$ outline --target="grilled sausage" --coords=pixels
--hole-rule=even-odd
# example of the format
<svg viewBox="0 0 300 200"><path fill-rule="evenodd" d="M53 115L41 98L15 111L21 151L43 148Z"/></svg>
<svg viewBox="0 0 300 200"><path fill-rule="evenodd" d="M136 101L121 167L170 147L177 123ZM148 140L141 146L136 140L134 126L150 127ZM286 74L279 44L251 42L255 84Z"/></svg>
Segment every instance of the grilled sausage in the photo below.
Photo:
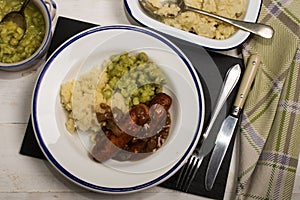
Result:
<svg viewBox="0 0 300 200"><path fill-rule="evenodd" d="M172 98L164 93L158 93L149 104L150 108L144 104L139 104L131 108L129 112L116 120L114 118L111 110L108 105L100 105L106 111L103 113L96 113L97 115L98 123L103 122L106 124L102 128L104 134L96 140L96 143L93 148L91 154L96 161L103 162L114 157L119 153L128 158L130 157L130 154L120 150L126 147L126 151L138 153L139 152L150 152L156 148L160 148L155 145L148 145L148 141L153 141L153 137L161 131L164 126L171 122L167 120L168 116L168 111L172 103ZM138 143L130 143L135 136L142 138L149 138L149 140L142 140ZM143 126L147 123L147 126Z"/></svg>
<svg viewBox="0 0 300 200"><path fill-rule="evenodd" d="M128 114L126 114L123 118L118 124L111 120L106 121L107 125L104 129L104 135L97 140L93 148L91 153L94 159L100 162L104 162L114 156L119 150L124 148L127 143L141 130L143 124L149 120L149 107L143 104L138 104L131 109ZM109 116L111 115L106 115Z"/></svg>
<svg viewBox="0 0 300 200"><path fill-rule="evenodd" d="M158 104L164 107L165 110L168 111L172 103L172 98L168 95L164 93L160 93L158 94L151 100L150 107L153 105Z"/></svg>

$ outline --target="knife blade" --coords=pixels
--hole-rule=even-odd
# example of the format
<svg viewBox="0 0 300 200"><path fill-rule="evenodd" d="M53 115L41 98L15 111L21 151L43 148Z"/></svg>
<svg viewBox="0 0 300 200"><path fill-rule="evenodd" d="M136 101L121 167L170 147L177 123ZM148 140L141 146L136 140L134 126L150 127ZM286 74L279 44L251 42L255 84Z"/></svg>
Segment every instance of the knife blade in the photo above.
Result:
<svg viewBox="0 0 300 200"><path fill-rule="evenodd" d="M238 120L247 97L256 74L258 67L260 63L260 59L258 55L253 55L249 57L247 66L244 74L234 103L233 108L230 114L223 122L221 126L215 142L215 146L212 153L207 169L205 179L205 186L207 190L211 190L213 186L218 173L228 148L230 142L238 124Z"/></svg>

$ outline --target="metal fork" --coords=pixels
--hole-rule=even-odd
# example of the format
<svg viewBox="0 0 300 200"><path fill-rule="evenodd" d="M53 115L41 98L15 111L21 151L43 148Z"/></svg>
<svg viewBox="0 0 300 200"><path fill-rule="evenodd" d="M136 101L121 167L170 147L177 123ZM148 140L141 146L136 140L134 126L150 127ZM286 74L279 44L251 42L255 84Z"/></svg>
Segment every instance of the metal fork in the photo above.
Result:
<svg viewBox="0 0 300 200"><path fill-rule="evenodd" d="M201 141L201 146L196 148L191 156L187 162L182 168L180 172L179 177L177 180L176 187L177 188L184 191L187 191L197 172L205 156L207 156L213 148L216 140L217 136L214 132L210 132L218 115L225 102L240 78L241 73L241 69L239 65L240 64L236 64L227 71L224 81L224 83L221 89L220 94L218 98L216 107L213 113L209 124L205 132Z"/></svg>
<svg viewBox="0 0 300 200"><path fill-rule="evenodd" d="M176 187L177 188L184 191L187 191L199 168L205 155L204 154L200 154L200 149L198 148L196 148L186 164L183 167L180 172L179 177L177 180Z"/></svg>

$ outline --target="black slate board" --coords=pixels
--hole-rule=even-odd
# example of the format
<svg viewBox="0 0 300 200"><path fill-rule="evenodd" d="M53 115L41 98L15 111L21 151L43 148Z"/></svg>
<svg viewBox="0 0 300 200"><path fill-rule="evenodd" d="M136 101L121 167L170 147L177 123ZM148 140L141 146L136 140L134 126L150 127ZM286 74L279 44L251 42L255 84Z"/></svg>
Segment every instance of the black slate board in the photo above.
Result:
<svg viewBox="0 0 300 200"><path fill-rule="evenodd" d="M185 42L170 37L168 38L178 45L191 61L196 69L202 82L205 99L205 107L206 111L205 116L204 128L206 127L212 110L214 106L225 74L228 69L235 64L240 64L244 70L242 59L230 57L219 53L209 52L212 59L215 64L214 66L206 65L200 61L204 60L200 58L203 56L207 56L207 52L201 47L194 45L185 43ZM196 176L195 180L191 185L188 193L215 199L223 199L226 185L228 172L230 164L234 141L232 141L218 175L214 186L211 191L206 191L204 185L204 178L210 155L205 158ZM72 36L82 31L97 25L88 23L64 17L59 16L57 22L50 47L49 48L47 56L50 56L57 47ZM30 117L20 151L20 154L42 159L46 159L42 152L34 135L34 133ZM221 124L222 120L226 117L233 102L237 89L235 89L222 110L220 115L217 119L217 127ZM175 185L178 175L178 173L159 185L163 187L177 190Z"/></svg>

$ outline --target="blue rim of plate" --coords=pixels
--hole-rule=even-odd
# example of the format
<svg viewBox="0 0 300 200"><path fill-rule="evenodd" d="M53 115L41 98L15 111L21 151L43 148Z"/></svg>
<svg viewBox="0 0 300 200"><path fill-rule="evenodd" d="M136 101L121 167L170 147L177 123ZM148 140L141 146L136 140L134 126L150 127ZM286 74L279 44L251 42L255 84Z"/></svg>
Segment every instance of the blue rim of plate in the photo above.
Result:
<svg viewBox="0 0 300 200"><path fill-rule="evenodd" d="M204 118L204 100L202 87L199 79L191 63L187 59L181 51L175 45L165 38L157 33L144 28L134 26L120 25L113 26L105 26L92 28L82 32L74 36L61 45L50 57L45 64L39 75L37 80L35 86L33 93L32 106L32 122L35 134L40 147L43 152L49 161L54 165L57 170L63 174L63 175L79 185L91 190L100 192L113 193L121 193L132 192L142 190L158 184L162 182L175 173L179 167L193 149L198 141L200 137L203 126ZM146 34L155 38L166 44L169 47L180 57L185 64L189 71L193 79L196 89L198 96L199 113L199 118L196 130L194 134L192 142L186 151L180 159L168 170L158 177L152 180L142 184L134 186L118 188L105 187L89 183L80 178L75 176L62 166L55 158L48 149L45 143L42 138L41 133L38 122L36 118L37 114L37 104L40 87L43 78L49 69L53 61L63 50L76 41L81 38L89 35L95 33L109 30L127 30L140 32Z"/></svg>
<svg viewBox="0 0 300 200"><path fill-rule="evenodd" d="M123 0L123 2L125 10L130 17L132 19L137 23L142 26L144 27L148 27L149 29L153 30L153 29L149 27L145 24L141 22L136 18L134 16L131 9L130 8L128 4L128 0ZM238 44L229 48L224 49L220 49L204 46L206 49L215 50L227 50L225 51L229 50L234 49L241 45L242 44L249 38L251 34L249 34L245 39ZM260 7L259 12L255 20L257 23L258 17L259 17L262 5L262 0L260 3ZM190 41L183 40L186 42L190 43ZM181 39L177 37L178 39L182 40L184 39ZM166 32L165 34L167 34ZM175 37L174 35L173 37Z"/></svg>

